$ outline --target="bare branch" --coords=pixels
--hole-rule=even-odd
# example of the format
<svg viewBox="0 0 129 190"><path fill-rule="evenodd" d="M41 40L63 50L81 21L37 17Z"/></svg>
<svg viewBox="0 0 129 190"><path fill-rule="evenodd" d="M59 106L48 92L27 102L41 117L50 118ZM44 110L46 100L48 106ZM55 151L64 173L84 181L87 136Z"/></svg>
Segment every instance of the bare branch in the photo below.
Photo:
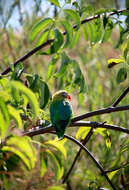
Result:
<svg viewBox="0 0 129 190"><path fill-rule="evenodd" d="M123 130L127 132L128 134L129 132L128 128L127 131L125 128L117 127L119 126L106 125L103 123L93 122L89 122L92 126L91 130L89 132L85 138L82 143L84 145L88 142L93 133L93 128L103 127L107 127L107 129L114 128L114 130L118 130L123 131ZM75 157L70 168L67 173L65 177L64 178L62 183L64 183L68 180L69 176L71 173L75 164L81 153L82 148L80 148ZM126 95L129 91L129 86L122 94L112 105L112 107L116 107L120 102ZM87 123L87 122L77 122L73 123L73 126L79 125L80 126L88 126Z"/></svg>
<svg viewBox="0 0 129 190"><path fill-rule="evenodd" d="M67 173L65 177L64 178L62 183L64 183L68 180L69 176L70 175L72 171L74 166L76 165L74 164L78 161L77 160L79 157L81 153L82 149L82 146L77 153L70 168ZM91 128L89 132L85 138L82 143L83 145L87 145L86 144L89 140L93 133L93 128Z"/></svg>
<svg viewBox="0 0 129 190"><path fill-rule="evenodd" d="M51 44L54 40L55 39L52 39L48 40L44 43L37 47L33 49L28 53L24 55L24 56L20 58L15 62L13 63L14 67L20 62L23 62L24 61L31 56L41 49ZM84 24L93 20L100 18L100 15L96 15L85 19L81 21L81 24ZM121 13L125 11L128 11L129 9L129 8L124 9L113 12L109 13L109 16L115 15L116 14ZM11 71L11 69L9 66L8 68L4 70L1 74L1 75L5 75ZM73 24L73 29L76 29L77 27L76 23L74 26ZM61 33L64 35L66 35L66 31L65 31Z"/></svg>
<svg viewBox="0 0 129 190"><path fill-rule="evenodd" d="M112 105L112 107L116 107L120 102L127 94L129 92L129 88L128 86L117 100L116 98L116 100Z"/></svg>
<svg viewBox="0 0 129 190"><path fill-rule="evenodd" d="M86 113L73 118L71 121L73 124L73 122L85 119L91 117L98 115L107 114L114 112L122 111L129 110L129 105L125 106L115 107L111 107L105 108L91 112Z"/></svg>
<svg viewBox="0 0 129 190"><path fill-rule="evenodd" d="M129 129L128 129L114 125L107 124L98 122L84 121L78 121L80 122L75 122L70 124L71 127L75 127L76 126L77 127L78 126L82 127L80 126L86 127L101 128L102 128L118 131L123 132L129 134Z"/></svg>
<svg viewBox="0 0 129 190"><path fill-rule="evenodd" d="M37 47L33 49L28 53L24 55L24 56L20 58L15 62L13 64L15 68L17 64L24 61L38 51L43 48L51 44L54 40L55 39L51 39L49 40L48 40L44 43ZM9 66L8 68L4 70L1 74L1 75L5 75L11 71L11 69Z"/></svg>
<svg viewBox="0 0 129 190"><path fill-rule="evenodd" d="M108 170L105 170L105 173L109 173L114 171L119 170L123 168L124 168L129 165L129 162L126 163L116 168Z"/></svg>
<svg viewBox="0 0 129 190"><path fill-rule="evenodd" d="M52 130L53 132L53 128L52 125L48 125L50 126L42 127L37 128L39 129L34 128L31 130L27 132L23 132L22 136L23 135L24 136L28 136L32 137L38 135L51 132ZM37 125L37 127L38 127L38 126Z"/></svg>
<svg viewBox="0 0 129 190"><path fill-rule="evenodd" d="M84 145L74 138L70 136L66 135L64 135L66 138L72 141L81 147L90 157L99 169L100 170L102 174L105 178L109 184L112 188L114 190L116 190L115 186L113 185L111 181L108 177L103 168L100 164L95 158L92 154Z"/></svg>
<svg viewBox="0 0 129 190"><path fill-rule="evenodd" d="M70 124L70 127L82 127L80 126L86 127L99 128L103 128L112 130L119 131L124 133L129 134L129 129L128 129L114 125L111 125L103 123L98 122L84 121L78 121L80 122L75 122ZM25 132L23 134L24 137L26 135L31 137L33 136L37 136L36 135L48 133L53 131L55 129L51 126L53 125L50 125L46 127L41 127L37 129L35 128L34 127L31 131Z"/></svg>

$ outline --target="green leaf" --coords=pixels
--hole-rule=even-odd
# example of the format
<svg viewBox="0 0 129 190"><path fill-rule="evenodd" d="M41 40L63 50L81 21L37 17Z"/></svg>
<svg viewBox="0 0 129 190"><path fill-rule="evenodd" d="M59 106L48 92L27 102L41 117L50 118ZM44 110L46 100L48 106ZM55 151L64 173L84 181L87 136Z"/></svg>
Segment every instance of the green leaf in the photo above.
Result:
<svg viewBox="0 0 129 190"><path fill-rule="evenodd" d="M61 32L57 29L55 29L54 32L55 36L54 34L54 41L50 48L45 52L41 53L44 54L46 54L47 55L55 53L59 50L62 45L64 41L64 38Z"/></svg>
<svg viewBox="0 0 129 190"><path fill-rule="evenodd" d="M93 20L94 32L93 30L94 36L93 42L96 43L100 41L103 33L103 28L101 22L101 21L102 20L98 19L94 21Z"/></svg>
<svg viewBox="0 0 129 190"><path fill-rule="evenodd" d="M4 137L6 132L7 132L10 122L9 112L7 107L3 99L4 98L0 98L0 134L2 138Z"/></svg>
<svg viewBox="0 0 129 190"><path fill-rule="evenodd" d="M120 34L120 38L116 46L116 48L119 48L123 43L126 38L126 35L129 31L128 27L127 29L123 27L120 25L119 26Z"/></svg>
<svg viewBox="0 0 129 190"><path fill-rule="evenodd" d="M60 8L60 4L59 4L58 0L48 0L55 5Z"/></svg>
<svg viewBox="0 0 129 190"><path fill-rule="evenodd" d="M4 78L0 79L0 85L4 88L6 88L8 81L8 79L7 78Z"/></svg>
<svg viewBox="0 0 129 190"><path fill-rule="evenodd" d="M80 127L77 132L76 134L76 138L79 139L81 136L81 139L84 139L89 132L91 127Z"/></svg>
<svg viewBox="0 0 129 190"><path fill-rule="evenodd" d="M63 21L61 22L64 27L66 34L66 41L64 45L64 48L68 47L68 45L70 45L72 41L73 37L73 29L71 25L71 24L68 23L68 21Z"/></svg>
<svg viewBox="0 0 129 190"><path fill-rule="evenodd" d="M19 104L21 99L18 89L12 87L11 92L13 98L16 105L18 105Z"/></svg>
<svg viewBox="0 0 129 190"><path fill-rule="evenodd" d="M106 42L109 38L112 32L112 30L114 26L114 25L111 19L108 19L108 23L106 25L104 35L102 41L102 43Z"/></svg>
<svg viewBox="0 0 129 190"><path fill-rule="evenodd" d="M45 107L47 104L49 100L50 96L50 92L48 86L39 76L40 75L35 74L37 75L32 76L30 75L26 76L26 77L30 84L30 89L33 91L38 93L39 95L40 108L42 109L45 108Z"/></svg>
<svg viewBox="0 0 129 190"><path fill-rule="evenodd" d="M74 5L76 9L80 9L80 7L78 3L77 4L76 0L72 0L71 4L73 7Z"/></svg>
<svg viewBox="0 0 129 190"><path fill-rule="evenodd" d="M86 23L86 25L85 25L88 37L88 38L91 43L94 38L94 35L92 25L92 23Z"/></svg>
<svg viewBox="0 0 129 190"><path fill-rule="evenodd" d="M73 85L74 83L77 87L77 84L79 89L80 89L80 93L86 92L85 91L85 82L84 77L82 73L79 65L77 61L73 60L72 59L72 63L74 70L74 79L73 83L74 81Z"/></svg>
<svg viewBox="0 0 129 190"><path fill-rule="evenodd" d="M0 135L2 139L4 137L7 130L8 129L4 126L6 126L3 114L2 113L0 109Z"/></svg>
<svg viewBox="0 0 129 190"><path fill-rule="evenodd" d="M87 42L88 40L88 35L85 25L82 26L82 27L84 38Z"/></svg>
<svg viewBox="0 0 129 190"><path fill-rule="evenodd" d="M6 123L5 128L8 129L10 122L9 112L7 107L3 99L1 97L0 99L0 109L4 117L5 123Z"/></svg>
<svg viewBox="0 0 129 190"><path fill-rule="evenodd" d="M55 55L54 55L49 63L48 68L48 70L46 76L46 80L48 81L52 76L53 75L55 66L57 61L59 60L60 56L61 55L57 54Z"/></svg>
<svg viewBox="0 0 129 190"><path fill-rule="evenodd" d="M76 27L77 31L79 29L81 24L79 14L78 16L77 12L71 9L66 9L64 10L66 14L67 13L73 20L74 18L76 25L77 23L77 29Z"/></svg>
<svg viewBox="0 0 129 190"><path fill-rule="evenodd" d="M32 110L33 113L35 117L37 117L39 113L39 107L38 102L34 93L29 89L21 83L17 81L11 81L9 84L10 86L17 89L26 96L31 106Z"/></svg>
<svg viewBox="0 0 129 190"><path fill-rule="evenodd" d="M22 63L18 63L14 69L14 71L13 71L11 76L11 80L19 80L21 76L22 72L23 74L24 68Z"/></svg>
<svg viewBox="0 0 129 190"><path fill-rule="evenodd" d="M32 169L31 168L29 161L25 155L19 150L16 149L18 148L8 146L4 146L2 149L2 151L5 151L12 152L21 158L21 160L25 163L28 168L28 169Z"/></svg>
<svg viewBox="0 0 129 190"><path fill-rule="evenodd" d="M125 60L126 60L129 50L129 41L128 39L127 44L125 48L123 53Z"/></svg>
<svg viewBox="0 0 129 190"><path fill-rule="evenodd" d="M42 20L35 25L34 26L31 31L30 34L30 40L32 43L40 31L45 29L48 25L52 24L53 20L50 18L46 18Z"/></svg>
<svg viewBox="0 0 129 190"><path fill-rule="evenodd" d="M6 102L10 101L11 97L9 93L7 91L3 90L1 90L0 93L0 100L1 98Z"/></svg>
<svg viewBox="0 0 129 190"><path fill-rule="evenodd" d="M40 76L37 74L33 75L27 75L26 77L30 84L30 87L28 87L32 90L34 91L32 92L38 92L39 90L40 80Z"/></svg>
<svg viewBox="0 0 129 190"><path fill-rule="evenodd" d="M114 176L119 170L117 170L110 172L108 175L109 179L111 180Z"/></svg>
<svg viewBox="0 0 129 190"><path fill-rule="evenodd" d="M46 189L47 190L65 190L65 188L63 186L62 188L60 184L60 186L57 186L53 185L55 186L51 186Z"/></svg>
<svg viewBox="0 0 129 190"><path fill-rule="evenodd" d="M120 83L124 81L127 77L127 72L126 68L123 67L122 69L121 67L117 74L116 81L117 79L117 83Z"/></svg>
<svg viewBox="0 0 129 190"><path fill-rule="evenodd" d="M59 162L54 154L55 153L53 153L49 150L47 148L46 152L50 157L51 159L54 163L56 167L56 170L54 171L56 175L56 179L58 182L59 178L60 180L63 174L63 167L61 167Z"/></svg>
<svg viewBox="0 0 129 190"><path fill-rule="evenodd" d="M43 155L45 154L43 153L41 153L40 160L40 176L43 177L47 170L47 164L45 160Z"/></svg>
<svg viewBox="0 0 129 190"><path fill-rule="evenodd" d="M13 107L10 105L6 106L8 107L8 111L11 117L16 121L18 128L22 128L22 121L18 110L17 110Z"/></svg>
<svg viewBox="0 0 129 190"><path fill-rule="evenodd" d="M17 155L18 155L28 168L29 169L30 169L34 168L36 160L36 151L34 147L33 147L31 143L31 139L28 137L11 136L7 141L5 146L2 147L2 151L7 151L12 152Z"/></svg>
<svg viewBox="0 0 129 190"><path fill-rule="evenodd" d="M63 53L62 51L61 58L61 65L58 72L53 76L58 77L59 77L63 75L64 75L65 72L69 63L70 63L70 59L69 58L64 51Z"/></svg>
<svg viewBox="0 0 129 190"><path fill-rule="evenodd" d="M39 46L47 40L50 30L48 29L46 29L46 30L42 32L38 39L36 43L36 47Z"/></svg>
<svg viewBox="0 0 129 190"><path fill-rule="evenodd" d="M50 96L50 92L48 86L44 81L40 80L40 89L41 93L40 98L40 107L41 109L45 108L45 107L47 104L49 100Z"/></svg>
<svg viewBox="0 0 129 190"><path fill-rule="evenodd" d="M80 86L80 93L84 93L85 91L85 82L84 77L81 72Z"/></svg>
<svg viewBox="0 0 129 190"><path fill-rule="evenodd" d="M112 140L109 132L107 130L106 133L106 141L105 141L107 148L111 148L111 146Z"/></svg>
<svg viewBox="0 0 129 190"><path fill-rule="evenodd" d="M124 59L116 59L112 58L114 59L109 59L108 62L108 68L111 68L116 65L122 63L124 63Z"/></svg>
<svg viewBox="0 0 129 190"><path fill-rule="evenodd" d="M71 46L71 48L74 48L76 45L79 39L80 35L80 30L78 30L75 34L72 41Z"/></svg>
<svg viewBox="0 0 129 190"><path fill-rule="evenodd" d="M64 155L64 156L66 160L67 154L66 150L61 142L55 139L56 140L52 140L45 142L46 145L50 145L54 147Z"/></svg>

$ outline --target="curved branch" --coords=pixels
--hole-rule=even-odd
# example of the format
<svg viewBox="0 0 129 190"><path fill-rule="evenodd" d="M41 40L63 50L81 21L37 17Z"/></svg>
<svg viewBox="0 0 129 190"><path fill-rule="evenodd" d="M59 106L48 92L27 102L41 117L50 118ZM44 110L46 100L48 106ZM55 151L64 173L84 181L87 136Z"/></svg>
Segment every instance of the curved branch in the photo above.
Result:
<svg viewBox="0 0 129 190"><path fill-rule="evenodd" d="M64 178L62 183L64 183L68 180L69 176L71 173L81 153L82 149L83 148L80 148L75 157L71 165L71 166L68 171L65 177ZM94 124L92 121L93 125L89 132L85 138L82 143L84 145L88 142L93 133L93 128L96 128L100 126L100 127L104 127L104 123L102 124L94 122ZM116 100L112 105L112 107L116 107L120 102L126 95L129 91L129 87L126 89L125 89L121 96L118 98ZM109 130L110 126L111 128L116 127L114 128L115 130L119 128L119 130L123 131L123 128L118 127L116 126L106 125L106 126ZM83 123L85 125L87 123L84 123L85 122L81 123L80 122L80 125L82 124L83 126ZM79 123L75 124L77 123L75 121L74 125L78 125ZM129 130L126 131L129 132ZM124 131L126 130L125 128Z"/></svg>
<svg viewBox="0 0 129 190"><path fill-rule="evenodd" d="M33 49L28 53L24 55L24 56L20 58L15 62L13 63L14 67L20 62L23 62L24 61L31 56L44 47L46 47L46 46L51 44L54 40L55 39L52 39L48 40L44 43L37 47ZM100 18L100 15L96 15L85 19L81 21L81 25L93 20ZM113 12L109 13L109 16L115 15L116 14L121 13L125 11L128 11L129 9L129 8L124 9ZM1 74L1 75L5 75L11 71L11 69L9 66L8 68L4 70ZM76 29L77 27L76 23L74 26L73 24L73 29ZM61 33L64 35L66 35L66 31L65 31Z"/></svg>
<svg viewBox="0 0 129 190"><path fill-rule="evenodd" d="M73 161L71 166L68 171L65 177L64 178L62 183L65 183L69 177L70 173L71 175L72 170L75 165L75 164L81 153L82 149L82 146L77 153ZM86 144L89 140L93 133L93 128L91 128L89 132L86 136L82 143L85 147Z"/></svg>
<svg viewBox="0 0 129 190"><path fill-rule="evenodd" d="M72 123L77 121L85 119L91 117L98 115L107 114L114 112L123 111L129 110L129 105L125 106L115 107L111 107L105 108L91 112L86 113L73 118L71 121Z"/></svg>
<svg viewBox="0 0 129 190"><path fill-rule="evenodd" d="M66 138L72 141L81 147L90 157L99 169L104 177L105 177L108 183L109 183L113 190L116 190L115 186L113 185L111 181L108 177L103 168L100 164L95 158L92 154L84 145L74 138L70 136L66 135L64 135Z"/></svg>

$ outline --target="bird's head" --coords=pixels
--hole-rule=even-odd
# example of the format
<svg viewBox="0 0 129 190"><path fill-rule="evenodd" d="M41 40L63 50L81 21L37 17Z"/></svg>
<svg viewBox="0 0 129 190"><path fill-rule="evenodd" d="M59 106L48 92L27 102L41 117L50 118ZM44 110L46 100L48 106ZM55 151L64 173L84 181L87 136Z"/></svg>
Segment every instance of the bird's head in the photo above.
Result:
<svg viewBox="0 0 129 190"><path fill-rule="evenodd" d="M64 90L61 90L57 92L52 96L52 101L61 100L67 99L67 100L71 101L71 97L68 93L68 92Z"/></svg>

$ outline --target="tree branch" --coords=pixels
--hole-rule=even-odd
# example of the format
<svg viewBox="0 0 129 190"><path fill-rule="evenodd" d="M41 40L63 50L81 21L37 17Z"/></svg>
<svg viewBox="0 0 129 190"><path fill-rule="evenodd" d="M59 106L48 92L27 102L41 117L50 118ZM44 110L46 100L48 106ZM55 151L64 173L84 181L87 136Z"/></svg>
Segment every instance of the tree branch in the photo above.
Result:
<svg viewBox="0 0 129 190"><path fill-rule="evenodd" d="M40 125L38 129L34 128L32 129L27 132L23 132L22 135L23 136L28 136L32 137L38 135L51 132L52 130L53 132L54 127L53 129L52 125L51 125L44 127L40 127ZM38 127L38 126L37 125L37 127Z"/></svg>
<svg viewBox="0 0 129 190"><path fill-rule="evenodd" d="M105 178L112 188L114 190L116 190L115 186L113 185L111 181L108 177L103 168L100 164L95 158L92 154L84 145L74 138L70 136L66 135L64 135L66 138L72 141L78 145L81 147L79 148L82 148L90 157L99 169L100 170L102 174Z"/></svg>
<svg viewBox="0 0 129 190"><path fill-rule="evenodd" d="M112 107L116 107L120 102L127 94L129 92L129 88L128 86L117 100L116 98L116 100L112 105Z"/></svg>
<svg viewBox="0 0 129 190"><path fill-rule="evenodd" d="M112 125L102 124L104 123L92 122L88 121L82 122L75 122L81 120L81 119L85 119L89 117L94 117L92 116L100 115L108 113L120 111L124 111L129 110L129 105L127 106L122 106L114 108L114 107L105 108L91 112L89 112L85 114L79 115L81 116L74 117L71 121L70 127L71 126L87 126L97 128L105 128L119 131L129 134L129 130L125 128L120 127ZM52 125L51 125L44 127L40 127L37 129L35 129L35 128L30 131L23 133L23 135L33 136L49 132L53 130L53 129Z"/></svg>
<svg viewBox="0 0 129 190"><path fill-rule="evenodd" d="M103 127L105 128L106 126L108 130L110 127L110 129L114 128L114 130L118 130L122 131L126 132L125 131L129 134L129 130L127 129L122 128L117 126L108 125L104 125L104 123L93 122L91 123L90 121L90 123L92 126L91 130L89 132L83 141L83 143L81 144L85 145L89 140L93 133L93 128ZM77 161L77 160L81 153L82 148L80 148L75 157L72 164L65 177L64 178L62 183L64 183L68 180L69 176L71 173L75 164ZM124 91L120 97L118 98L117 99L112 105L112 107L116 107L120 102L126 95L129 91L129 87L125 90ZM86 126L87 126L87 122L79 122L81 123L77 122L76 124L76 121L73 125L73 126L76 125L74 126L78 125L83 126L81 125Z"/></svg>
<svg viewBox="0 0 129 190"><path fill-rule="evenodd" d="M69 176L70 175L72 171L74 166L75 166L75 164L81 153L82 149L82 146L77 153L70 168L67 173L65 177L64 178L62 183L64 183L68 180ZM93 128L91 128L89 132L85 138L82 143L83 145L87 145L86 144L89 140L93 133Z"/></svg>
<svg viewBox="0 0 129 190"><path fill-rule="evenodd" d="M20 58L15 62L13 64L15 68L17 64L24 61L38 51L43 48L46 47L46 46L51 44L54 40L55 39L52 39L48 40L44 43L37 47L33 49L28 53L24 55L24 56ZM5 75L11 71L11 69L9 66L8 68L4 70L1 74L1 75Z"/></svg>
<svg viewBox="0 0 129 190"><path fill-rule="evenodd" d="M129 134L129 129L128 129L114 125L111 125L103 123L98 122L84 121L78 121L80 122L75 122L70 124L70 127L82 127L80 126L85 127L99 128L103 128L112 130L119 131L124 133ZM23 134L23 136L26 135L31 137L34 136L47 133L51 132L55 129L51 126L53 125L50 125L46 127L39 127L38 129L34 128L27 132L23 132L22 136Z"/></svg>
<svg viewBox="0 0 129 190"><path fill-rule="evenodd" d="M114 112L122 111L129 110L129 105L125 106L115 107L109 107L98 110L91 112L83 114L73 118L71 121L73 124L73 122L85 119L91 117L98 115L107 114Z"/></svg>
<svg viewBox="0 0 129 190"><path fill-rule="evenodd" d="M31 56L41 49L51 44L54 40L55 39L52 39L48 40L44 43L37 47L33 49L28 53L24 55L24 56L20 58L15 62L13 63L14 67L20 62L23 62L24 61ZM100 15L94 15L96 16L92 16L81 21L81 25L93 20L100 18ZM115 15L116 14L121 13L125 11L128 11L129 9L129 8L124 9L113 12L109 13L109 16ZM1 75L5 75L11 71L11 69L9 66L8 68L4 70L1 74ZM73 24L73 29L76 29L77 27L76 23L74 26ZM65 31L61 33L64 35L66 35L66 31Z"/></svg>
<svg viewBox="0 0 129 190"><path fill-rule="evenodd" d="M129 165L129 162L126 163L116 168L108 170L105 170L105 173L109 173L114 171L119 170L123 168L124 168Z"/></svg>
<svg viewBox="0 0 129 190"><path fill-rule="evenodd" d="M77 160L81 153L82 148L80 148L75 157L72 164L65 177L64 178L62 183L65 183L67 180L72 171L73 168ZM112 107L116 107L119 103L119 102L125 97L129 90L129 86L122 94L112 105ZM89 140L93 133L93 128L91 128L91 129L83 141L83 143L81 144L85 145ZM92 122L92 127L96 128L99 127L99 126L103 128L104 126L104 124L101 124L97 122L96 124L96 122ZM111 128L115 127L114 129L122 130L124 129L119 127L108 125L106 125L107 128ZM79 124L79 125L83 126L82 125L84 126L85 125L87 126L87 122L85 123L84 122L78 123L75 122L74 124L75 126ZM129 130L126 131L129 132ZM126 130L125 128L124 131ZM90 123L91 125L91 122Z"/></svg>
<svg viewBox="0 0 129 190"><path fill-rule="evenodd" d="M114 125L111 125L103 123L98 122L84 121L81 121L72 123L71 124L70 126L73 127L77 126L75 127L79 126L82 127L80 126L86 127L101 128L102 128L118 131L123 132L129 134L129 129L128 129Z"/></svg>

